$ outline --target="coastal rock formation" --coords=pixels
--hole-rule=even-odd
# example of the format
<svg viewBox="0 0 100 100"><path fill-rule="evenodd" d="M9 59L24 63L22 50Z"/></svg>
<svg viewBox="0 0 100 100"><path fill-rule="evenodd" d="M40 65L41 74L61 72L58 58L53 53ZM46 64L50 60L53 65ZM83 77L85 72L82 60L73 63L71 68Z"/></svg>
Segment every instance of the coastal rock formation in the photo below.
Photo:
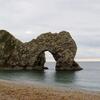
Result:
<svg viewBox="0 0 100 100"><path fill-rule="evenodd" d="M23 43L17 39L8 32L4 30L0 30L0 68L9 69L9 68L16 69L31 69L42 70L46 68L45 66L44 68L45 60L45 51L49 51L53 56L56 62L56 70L79 70L83 69L74 61L75 54L76 56L77 47L74 40L72 38L69 32L63 31L59 33L50 33L52 32L42 34L35 39L29 42Z"/></svg>
<svg viewBox="0 0 100 100"><path fill-rule="evenodd" d="M11 61L10 63L9 60L13 55L12 54L22 43L22 42L13 37L10 33L4 30L0 30L0 67L5 66L7 67L9 65L10 67L11 63L10 65Z"/></svg>

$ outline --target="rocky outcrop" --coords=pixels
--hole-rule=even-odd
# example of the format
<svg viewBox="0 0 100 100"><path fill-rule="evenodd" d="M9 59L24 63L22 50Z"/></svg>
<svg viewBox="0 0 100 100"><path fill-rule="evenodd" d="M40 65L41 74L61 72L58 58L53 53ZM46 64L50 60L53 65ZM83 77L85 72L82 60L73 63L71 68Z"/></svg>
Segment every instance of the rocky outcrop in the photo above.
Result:
<svg viewBox="0 0 100 100"><path fill-rule="evenodd" d="M23 43L17 39L8 32L4 30L1 30L0 33L0 68L9 69L9 68L16 69L31 69L42 70L46 68L45 66L44 68L45 60L45 51L49 51L53 56L56 62L56 70L79 70L83 69L74 61L75 54L76 56L77 47L74 40L72 38L69 32L63 31L59 33L50 33L41 34L37 39L33 39L32 41L25 43Z"/></svg>
<svg viewBox="0 0 100 100"><path fill-rule="evenodd" d="M18 48L22 43L22 42L18 40L8 32L4 30L0 30L0 67L7 67L8 65L11 66L10 62L11 63L10 61L9 63L9 59L13 56L12 54L15 50L19 49Z"/></svg>

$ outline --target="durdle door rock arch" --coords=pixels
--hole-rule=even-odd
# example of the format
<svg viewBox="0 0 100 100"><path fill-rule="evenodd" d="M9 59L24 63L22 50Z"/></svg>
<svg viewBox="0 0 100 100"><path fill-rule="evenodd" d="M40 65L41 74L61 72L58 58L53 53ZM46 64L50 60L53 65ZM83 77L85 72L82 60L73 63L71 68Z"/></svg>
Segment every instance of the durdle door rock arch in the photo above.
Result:
<svg viewBox="0 0 100 100"><path fill-rule="evenodd" d="M69 32L64 31L57 33L52 33L50 32L42 34L35 39L34 39L29 42L23 43L17 39L12 35L8 32L4 30L0 30L0 68L3 69L31 69L42 70L46 68L45 66L44 68L45 60L45 51L49 51L53 56L56 62L56 70L72 70L74 71L83 69L74 61L74 58L76 54L77 48L77 47L75 42L71 36Z"/></svg>

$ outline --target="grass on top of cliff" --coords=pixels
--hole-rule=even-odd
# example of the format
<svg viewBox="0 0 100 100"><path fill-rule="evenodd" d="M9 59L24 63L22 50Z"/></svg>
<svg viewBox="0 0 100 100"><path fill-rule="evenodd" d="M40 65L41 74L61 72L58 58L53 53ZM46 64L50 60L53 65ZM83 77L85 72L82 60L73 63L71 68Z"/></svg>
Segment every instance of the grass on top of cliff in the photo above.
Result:
<svg viewBox="0 0 100 100"><path fill-rule="evenodd" d="M100 93L87 92L83 91L77 91L79 90L75 91L69 90L67 91L61 90L50 88L40 86L30 85L25 85L12 83L0 81L0 100L100 100Z"/></svg>

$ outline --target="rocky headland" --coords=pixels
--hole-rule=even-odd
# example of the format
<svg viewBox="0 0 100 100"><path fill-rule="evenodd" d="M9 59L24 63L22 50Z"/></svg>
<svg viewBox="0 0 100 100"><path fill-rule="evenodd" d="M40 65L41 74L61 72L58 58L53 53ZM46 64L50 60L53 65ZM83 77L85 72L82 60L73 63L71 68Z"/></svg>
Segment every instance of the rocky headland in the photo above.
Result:
<svg viewBox="0 0 100 100"><path fill-rule="evenodd" d="M53 56L56 62L56 70L74 70L72 71L80 70L82 69L74 59L76 54L77 48L75 41L74 41L69 32L64 31L57 33L50 33L52 32L44 33L42 34L35 39L34 39L29 42L23 43L19 40L17 39L10 33L4 30L0 30L0 68L3 69L31 69L42 70L46 68L44 65L46 60L45 59L45 51L49 51Z"/></svg>

